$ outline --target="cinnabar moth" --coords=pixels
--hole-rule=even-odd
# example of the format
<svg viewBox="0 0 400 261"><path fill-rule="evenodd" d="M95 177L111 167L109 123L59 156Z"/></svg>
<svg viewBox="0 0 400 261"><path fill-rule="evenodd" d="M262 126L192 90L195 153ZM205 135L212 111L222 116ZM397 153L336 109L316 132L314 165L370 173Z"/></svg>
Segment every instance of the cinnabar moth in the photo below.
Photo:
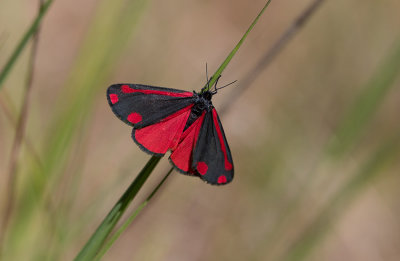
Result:
<svg viewBox="0 0 400 261"><path fill-rule="evenodd" d="M109 87L107 91L108 102L116 116L129 125L133 126L132 137L142 150L153 155L161 156L171 149L170 160L174 167L182 173L197 176L208 183L215 185L227 184L232 181L234 172L232 157L221 122L211 101L212 96L218 91L203 90L199 93L167 88L136 84L114 84Z"/></svg>

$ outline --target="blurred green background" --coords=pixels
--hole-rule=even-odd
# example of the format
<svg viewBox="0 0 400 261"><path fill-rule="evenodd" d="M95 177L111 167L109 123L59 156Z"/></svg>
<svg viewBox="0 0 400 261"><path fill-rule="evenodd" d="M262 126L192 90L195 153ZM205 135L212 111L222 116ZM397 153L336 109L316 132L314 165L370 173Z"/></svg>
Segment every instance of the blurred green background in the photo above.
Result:
<svg viewBox="0 0 400 261"><path fill-rule="evenodd" d="M367 1L348 0L326 1L288 46L236 101L231 98L241 82L284 31L311 1L274 0L223 74L220 84L238 80L236 84L219 92L212 100L216 108L230 105L221 117L235 162L235 179L230 185L216 187L174 172L153 200L105 256L104 260L337 260L400 260L400 76L400 4L398 0ZM114 116L106 102L105 89L112 83L140 83L189 90L199 90L205 84L205 65L207 61L210 74L214 72L239 39L263 5L265 1L204 1L184 0L174 1L116 0L56 1L44 19L39 42L25 141L32 143L32 150L23 145L19 160L15 212L8 227L3 256L5 260L72 260L109 210L150 157L130 140L131 129ZM8 168L15 126L7 117L7 111L15 121L21 106L29 53L29 47L23 53L0 91L0 219L3 219L7 195ZM2 0L0 4L0 69L6 61L37 13L37 0ZM130 209L140 203L163 176L170 166L165 156Z"/></svg>

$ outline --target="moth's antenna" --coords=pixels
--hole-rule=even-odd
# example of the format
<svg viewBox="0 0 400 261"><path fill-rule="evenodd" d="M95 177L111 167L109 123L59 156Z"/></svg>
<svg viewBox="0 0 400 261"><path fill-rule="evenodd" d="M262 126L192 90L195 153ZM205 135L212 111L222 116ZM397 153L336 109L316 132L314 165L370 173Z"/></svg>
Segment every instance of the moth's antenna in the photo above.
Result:
<svg viewBox="0 0 400 261"><path fill-rule="evenodd" d="M205 89L209 90L209 83L212 79L214 77L208 78L208 71L207 62L206 64L206 77L207 83L205 87L204 85L204 87L201 91L202 93Z"/></svg>
<svg viewBox="0 0 400 261"><path fill-rule="evenodd" d="M234 84L234 83L238 81L236 80L223 86L219 88L216 88L216 90L220 90L221 89L229 86L230 85Z"/></svg>
<svg viewBox="0 0 400 261"><path fill-rule="evenodd" d="M215 94L217 91L217 87L216 87L218 82L221 77L221 76L220 74L216 81L214 86L215 90Z"/></svg>
<svg viewBox="0 0 400 261"><path fill-rule="evenodd" d="M207 63L206 61L206 74L207 84L209 81L208 74L208 70Z"/></svg>

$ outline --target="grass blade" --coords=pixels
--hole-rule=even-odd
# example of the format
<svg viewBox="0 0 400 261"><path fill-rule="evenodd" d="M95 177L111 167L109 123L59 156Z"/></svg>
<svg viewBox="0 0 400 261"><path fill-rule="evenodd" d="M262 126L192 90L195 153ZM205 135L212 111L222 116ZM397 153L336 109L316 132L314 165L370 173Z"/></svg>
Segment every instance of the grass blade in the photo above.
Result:
<svg viewBox="0 0 400 261"><path fill-rule="evenodd" d="M30 172L20 189L21 193L18 208L19 214L15 216L10 229L9 247L6 251L12 254L20 253L20 248L33 241L23 236L25 231L33 229L38 225L33 223L35 214L45 212L48 216L56 211L47 211L46 202L51 202L53 195L58 195L60 186L63 186L61 180L66 177L73 179L80 172L66 172L76 152L83 151L77 148L78 139L87 133L87 125L90 121L90 116L96 97L99 93L104 94L108 77L112 72L113 67L136 31L140 20L148 5L148 0L131 1L117 0L103 0L100 1L89 29L70 76L58 98L58 103L54 110L53 117L43 136L45 137L41 156L42 162L46 162L42 169L32 164L28 166ZM74 195L67 195L76 188L70 190L67 182L65 190L69 193L62 196L74 201ZM81 154L78 162L74 162L73 167L83 163L85 155ZM50 234L58 232L50 228L46 230ZM49 228L48 222L42 222L43 227ZM55 240L50 243L59 245L59 241ZM55 219L50 215L48 219Z"/></svg>
<svg viewBox="0 0 400 261"><path fill-rule="evenodd" d="M93 260L93 259L99 251L108 236L119 220L129 204L136 195L150 174L158 163L161 158L162 157L152 156L148 162L132 183L114 206L109 213L102 222L86 244L74 260L78 261L89 260Z"/></svg>
<svg viewBox="0 0 400 261"><path fill-rule="evenodd" d="M394 49L389 51L383 63L377 70L375 74L360 93L343 119L335 133L334 138L327 148L328 155L326 155L339 164L340 162L340 157L349 152L351 148L357 141L360 137L366 126L372 119L374 114L377 110L389 91L397 85L394 84L400 70L400 38L398 38ZM328 230L326 225L335 221L331 219L333 218L336 210L352 198L359 190L363 188L371 178L379 174L379 170L389 161L393 159L394 155L398 155L399 145L399 136L387 142L382 142L382 147L378 150L371 157L354 177L343 186L338 193L335 194L313 223L312 228L308 228L287 253L285 260L304 260L312 250L317 245ZM309 178L313 181L313 176Z"/></svg>
<svg viewBox="0 0 400 261"><path fill-rule="evenodd" d="M250 32L258 21L261 16L269 5L271 1L272 0L268 0L267 2L254 20L240 40L217 70L213 75L209 82L205 85L203 89L204 91L208 91L210 87L214 85L218 79L233 57L239 49L244 41L247 37Z"/></svg>
<svg viewBox="0 0 400 261"><path fill-rule="evenodd" d="M400 136L398 135L384 143L365 163L359 170L357 174L339 190L335 194L330 201L321 211L309 228L300 236L298 241L293 245L291 249L287 251L287 256L282 260L289 261L295 261L306 260L311 251L320 243L322 238L327 233L338 218L338 213L344 213L343 209L339 212L338 210L349 204L373 178L377 177L387 165L394 162L398 159L400 150Z"/></svg>
<svg viewBox="0 0 400 261"><path fill-rule="evenodd" d="M263 71L267 69L269 66L275 59L299 32L320 7L325 0L316 0L308 5L283 33L282 33L278 39L266 53L260 58L258 62L245 76L240 82L239 86L235 88L235 92L232 93L228 99L231 102L223 104L223 106L218 109L219 114L223 114L228 108L232 104L249 88L251 87L253 83Z"/></svg>
<svg viewBox="0 0 400 261"><path fill-rule="evenodd" d="M25 33L8 60L0 74L0 89L2 88L4 81L7 77L11 69L22 52L25 48L29 40L34 34L38 28L41 22L41 21L48 10L53 1L54 0L48 0L42 5L40 10L37 16L34 21L28 29L26 33Z"/></svg>
<svg viewBox="0 0 400 261"><path fill-rule="evenodd" d="M15 128L17 127L17 118L14 107L16 107L10 104L10 99L8 99L9 95L6 94L6 90L2 90L2 97L0 97L0 107L4 113L6 119L14 129ZM23 142L28 151L32 156L32 157L39 167L43 166L41 159L40 159L38 151L35 148L33 144L31 139L25 135L22 142ZM7 99L7 103L5 102Z"/></svg>
<svg viewBox="0 0 400 261"><path fill-rule="evenodd" d="M131 215L112 236L105 244L104 246L98 254L95 259L96 260L100 260L104 255L111 247L114 243L120 236L129 226L135 219L149 202L151 199L163 184L172 172L175 169L171 168L164 177L161 181L155 188L152 192L146 199L145 201L140 204L137 208Z"/></svg>
<svg viewBox="0 0 400 261"><path fill-rule="evenodd" d="M8 180L7 185L7 197L4 216L2 222L2 228L0 231L0 248L3 248L3 241L6 236L7 230L14 212L16 201L16 193L18 169L18 162L22 143L24 139L27 119L28 117L28 110L30 103L30 99L33 85L35 64L39 40L40 26L39 22L38 25L34 31L33 38L33 43L28 65L28 71L25 86L25 91L23 95L23 99L21 111L16 125L14 138L11 151L7 176ZM39 0L39 15L42 10L43 4L43 0ZM1 256L2 249L0 249L0 254Z"/></svg>
<svg viewBox="0 0 400 261"><path fill-rule="evenodd" d="M361 137L361 133L366 125L369 123L380 104L382 103L388 92L392 87L398 77L400 69L400 38L398 38L393 49L389 53L377 72L368 83L357 99L352 105L349 111L342 121L336 133L336 137L331 143L328 152L333 156L339 156L348 151L353 144Z"/></svg>

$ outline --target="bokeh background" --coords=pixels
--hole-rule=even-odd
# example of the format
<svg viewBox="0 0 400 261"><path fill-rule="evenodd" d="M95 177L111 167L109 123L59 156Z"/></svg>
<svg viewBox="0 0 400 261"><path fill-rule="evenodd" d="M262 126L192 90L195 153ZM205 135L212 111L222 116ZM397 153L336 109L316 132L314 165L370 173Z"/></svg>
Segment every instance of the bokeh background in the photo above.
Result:
<svg viewBox="0 0 400 261"><path fill-rule="evenodd" d="M235 162L235 179L230 185L216 187L174 172L152 201L106 255L103 260L335 260L390 261L400 260L400 76L400 2L396 0L348 0L326 1L268 68L261 73L238 99L231 98L241 87L241 80L254 70L255 65L293 21L312 1L274 0L223 74L220 84L239 80L213 97L215 108L228 106L221 117ZM205 63L212 74L234 46L263 5L264 1L215 0L137 1L110 0L62 1L56 0L43 21L38 50L26 133L18 165L16 209L9 225L4 248L4 260L72 260L77 253L122 193L149 159L130 139L131 129L114 116L106 102L105 91L110 84L123 82L148 84L188 90L198 90L205 84ZM3 219L7 192L8 168L16 120L22 104L29 52L29 47L16 64L0 92L0 214ZM38 3L32 0L1 0L0 5L0 69L36 15ZM128 211L133 211L159 181L170 166L165 156Z"/></svg>

